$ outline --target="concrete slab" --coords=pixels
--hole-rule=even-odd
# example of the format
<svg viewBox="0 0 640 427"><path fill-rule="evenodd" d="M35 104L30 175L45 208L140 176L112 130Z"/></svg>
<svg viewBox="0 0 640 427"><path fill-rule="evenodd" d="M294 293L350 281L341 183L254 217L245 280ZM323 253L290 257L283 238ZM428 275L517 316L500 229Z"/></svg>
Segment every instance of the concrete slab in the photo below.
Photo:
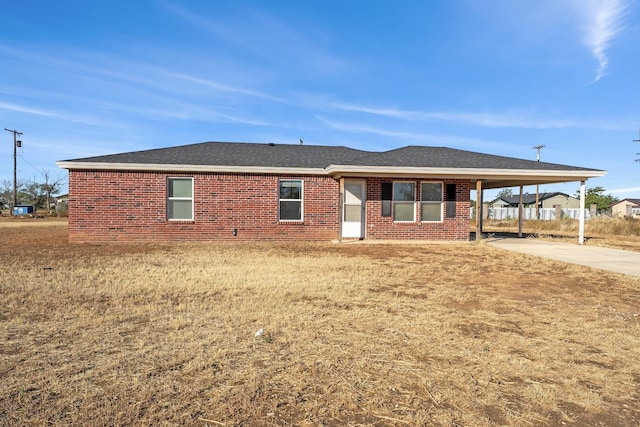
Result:
<svg viewBox="0 0 640 427"><path fill-rule="evenodd" d="M584 245L546 241L533 238L509 238L494 237L486 240L488 244L498 248L556 260L624 274L633 276L640 277L640 252L635 252Z"/></svg>

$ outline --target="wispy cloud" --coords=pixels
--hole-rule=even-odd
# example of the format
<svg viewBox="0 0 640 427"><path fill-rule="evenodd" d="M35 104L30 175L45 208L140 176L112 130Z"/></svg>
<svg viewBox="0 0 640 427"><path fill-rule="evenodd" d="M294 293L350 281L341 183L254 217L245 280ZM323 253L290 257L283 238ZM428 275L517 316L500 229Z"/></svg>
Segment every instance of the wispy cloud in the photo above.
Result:
<svg viewBox="0 0 640 427"><path fill-rule="evenodd" d="M493 128L549 129L574 128L609 129L627 129L635 123L632 119L617 118L613 120L608 119L584 120L553 118L545 117L530 113L516 111L498 112L439 111L416 111L393 108L382 108L343 103L331 103L330 107L343 111L355 112L408 121L420 121L424 122L433 121L453 122L475 126Z"/></svg>
<svg viewBox="0 0 640 427"><path fill-rule="evenodd" d="M213 89L217 91L227 92L242 95L269 100L272 101L282 103L289 103L286 99L277 97L261 92L249 89L227 85L222 83L193 76L181 73L168 73L173 77L185 81Z"/></svg>
<svg viewBox="0 0 640 427"><path fill-rule="evenodd" d="M0 101L0 110L12 111L24 114L66 121L68 122L103 126L107 124L102 120L94 117L64 112L52 111L4 102Z"/></svg>
<svg viewBox="0 0 640 427"><path fill-rule="evenodd" d="M626 194L634 192L640 192L640 187L632 187L628 188L622 188L618 189L608 190L608 193L614 194L618 194L622 193Z"/></svg>
<svg viewBox="0 0 640 427"><path fill-rule="evenodd" d="M39 109L3 102L0 102L0 109L3 110L11 111L33 115L46 117L57 118L62 118L60 114Z"/></svg>
<svg viewBox="0 0 640 427"><path fill-rule="evenodd" d="M575 3L575 7L579 9L584 15L585 21L585 36L584 41L587 45L598 62L595 79L596 82L605 76L609 63L607 51L611 43L625 28L625 23L630 4L630 0L580 0Z"/></svg>
<svg viewBox="0 0 640 427"><path fill-rule="evenodd" d="M510 145L507 144L484 140L480 139L463 137L455 135L445 134L437 135L425 133L400 131L365 124L333 121L320 116L315 117L321 121L324 125L332 129L350 133L367 133L404 140L403 144L409 144L413 141L418 141L423 143L436 144L451 147L455 146L468 148L469 146L482 147L505 147Z"/></svg>

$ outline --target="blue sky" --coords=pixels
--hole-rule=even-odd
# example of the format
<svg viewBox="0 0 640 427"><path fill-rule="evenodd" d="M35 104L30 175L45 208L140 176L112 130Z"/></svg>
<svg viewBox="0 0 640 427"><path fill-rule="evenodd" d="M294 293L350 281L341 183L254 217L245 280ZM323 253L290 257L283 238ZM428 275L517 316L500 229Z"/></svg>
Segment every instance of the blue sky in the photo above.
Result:
<svg viewBox="0 0 640 427"><path fill-rule="evenodd" d="M447 1L197 1L153 0L88 2L83 0L53 1L20 0L4 3L0 11L0 126L23 132L23 146L18 152L18 178L42 180L42 171L64 174L54 163L58 160L210 141L297 143L301 137L306 144L341 145L368 150L386 150L408 145L442 146L535 160L535 145L545 144L540 157L544 161L608 170L606 177L590 180L586 187L602 186L618 198L640 197L640 144L631 141L640 138L640 49L639 4L631 0ZM13 134L4 131L0 140L0 181L13 179ZM576 192L578 183L541 186L541 191Z"/></svg>

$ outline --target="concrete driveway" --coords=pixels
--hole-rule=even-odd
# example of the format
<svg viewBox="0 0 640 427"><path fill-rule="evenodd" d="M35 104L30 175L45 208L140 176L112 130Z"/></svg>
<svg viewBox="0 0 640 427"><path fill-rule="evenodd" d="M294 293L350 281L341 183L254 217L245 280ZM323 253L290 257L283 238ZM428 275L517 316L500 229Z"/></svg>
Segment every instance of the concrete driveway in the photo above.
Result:
<svg viewBox="0 0 640 427"><path fill-rule="evenodd" d="M545 241L532 238L516 238L510 237L502 238L497 236L487 239L487 243L498 248L565 262L640 277L640 252L635 252L591 246Z"/></svg>

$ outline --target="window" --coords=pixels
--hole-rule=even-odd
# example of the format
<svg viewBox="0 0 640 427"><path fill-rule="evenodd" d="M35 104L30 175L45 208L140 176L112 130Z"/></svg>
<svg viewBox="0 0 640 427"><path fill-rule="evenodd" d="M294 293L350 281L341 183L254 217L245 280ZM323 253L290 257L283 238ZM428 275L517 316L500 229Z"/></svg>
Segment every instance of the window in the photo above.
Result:
<svg viewBox="0 0 640 427"><path fill-rule="evenodd" d="M394 221L403 222L411 222L415 221L415 182L393 182L393 204L394 210L393 215Z"/></svg>
<svg viewBox="0 0 640 427"><path fill-rule="evenodd" d="M284 221L302 221L303 217L303 180L281 180L279 183L279 220Z"/></svg>
<svg viewBox="0 0 640 427"><path fill-rule="evenodd" d="M381 183L381 191L382 211L381 215L384 217L391 217L392 215L393 186L392 183Z"/></svg>
<svg viewBox="0 0 640 427"><path fill-rule="evenodd" d="M425 182L421 184L421 221L428 222L438 222L442 221L442 198L443 194L442 183L438 182Z"/></svg>
<svg viewBox="0 0 640 427"><path fill-rule="evenodd" d="M445 188L446 212L446 218L456 218L456 184L446 184Z"/></svg>
<svg viewBox="0 0 640 427"><path fill-rule="evenodd" d="M168 178L167 183L167 216L168 220L193 220L193 178Z"/></svg>
<svg viewBox="0 0 640 427"><path fill-rule="evenodd" d="M362 219L363 204L364 194L363 196L364 185L360 182L346 182L344 185L344 198L343 221L348 222L356 222L360 223Z"/></svg>

